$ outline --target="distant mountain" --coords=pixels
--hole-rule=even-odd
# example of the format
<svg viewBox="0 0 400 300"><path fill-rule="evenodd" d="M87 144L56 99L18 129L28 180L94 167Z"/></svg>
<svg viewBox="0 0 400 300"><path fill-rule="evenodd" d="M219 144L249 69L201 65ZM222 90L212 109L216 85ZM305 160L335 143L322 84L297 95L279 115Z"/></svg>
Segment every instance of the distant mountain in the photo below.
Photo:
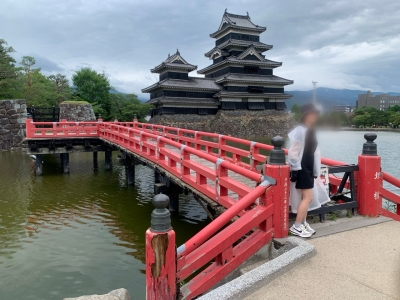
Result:
<svg viewBox="0 0 400 300"><path fill-rule="evenodd" d="M127 94L122 92L112 89L108 91L112 94Z"/></svg>
<svg viewBox="0 0 400 300"><path fill-rule="evenodd" d="M355 106L359 94L364 94L367 92L364 90L334 89L321 87L317 89L317 101L326 109L336 105L351 105ZM308 91L285 91L289 94L293 94L293 98L285 101L289 110L294 103L299 104L297 105L302 105L313 100L313 90ZM389 92L390 95L399 97L400 93L394 92ZM383 94L383 92L372 92L373 95Z"/></svg>

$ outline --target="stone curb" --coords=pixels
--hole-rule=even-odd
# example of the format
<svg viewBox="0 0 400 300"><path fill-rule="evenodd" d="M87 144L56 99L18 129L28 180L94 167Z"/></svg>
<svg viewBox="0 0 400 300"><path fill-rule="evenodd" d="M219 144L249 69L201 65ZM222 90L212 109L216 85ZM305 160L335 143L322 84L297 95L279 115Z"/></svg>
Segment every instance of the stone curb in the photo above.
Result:
<svg viewBox="0 0 400 300"><path fill-rule="evenodd" d="M300 263L314 256L316 253L315 247L309 243L301 239L293 237L287 237L287 243L293 244L293 248L272 260L256 268L233 280L198 298L198 300L217 300L240 299L251 294L255 291L293 268Z"/></svg>

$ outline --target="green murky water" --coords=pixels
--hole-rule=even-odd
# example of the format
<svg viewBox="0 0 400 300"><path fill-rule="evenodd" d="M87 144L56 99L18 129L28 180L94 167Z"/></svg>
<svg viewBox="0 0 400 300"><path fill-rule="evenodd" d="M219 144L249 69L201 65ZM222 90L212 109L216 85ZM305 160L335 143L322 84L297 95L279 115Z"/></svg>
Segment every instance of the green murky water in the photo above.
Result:
<svg viewBox="0 0 400 300"><path fill-rule="evenodd" d="M144 299L145 291L145 271L144 233L149 226L150 216L153 207L150 202L153 195L154 178L151 170L143 166L136 166L136 187L128 187L126 183L124 167L119 165L114 151L113 172L103 171L103 155L99 155L99 172L93 172L92 153L70 154L70 165L71 173L67 175L61 173L59 159L50 155L44 156L43 176L35 177L34 172L34 162L23 152L0 152L0 300L45 299L60 299L88 294L101 294L120 287L127 288L133 299ZM181 244L207 224L206 215L191 197L181 195L180 215L172 217L172 224L177 233L177 243Z"/></svg>

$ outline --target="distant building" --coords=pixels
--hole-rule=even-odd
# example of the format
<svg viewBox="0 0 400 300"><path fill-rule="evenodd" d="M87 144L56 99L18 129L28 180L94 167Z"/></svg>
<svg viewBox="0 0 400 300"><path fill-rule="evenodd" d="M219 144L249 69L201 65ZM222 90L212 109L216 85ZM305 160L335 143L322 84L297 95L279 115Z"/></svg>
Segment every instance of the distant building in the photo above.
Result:
<svg viewBox="0 0 400 300"><path fill-rule="evenodd" d="M187 76L189 72L196 70L197 66L189 64L178 51L150 71L159 74L159 82L141 90L145 93L150 93L150 99L147 103L155 104L155 108L152 112L152 116L159 114L216 114L218 110L234 110L238 109L251 110L282 110L286 109L285 99L293 97L284 92L284 86L292 84L292 81L273 75L274 68L280 67L282 63L269 60L265 58L264 52L270 50L272 46L260 42L259 36L267 28L254 24L251 20L249 15L234 15L225 11L218 30L210 35L215 41L215 47L204 55L213 61L211 65L197 72L205 76L204 78Z"/></svg>
<svg viewBox="0 0 400 300"><path fill-rule="evenodd" d="M332 107L331 106L331 111L343 112L348 113L352 112L356 107L355 106L347 105L337 105Z"/></svg>
<svg viewBox="0 0 400 300"><path fill-rule="evenodd" d="M373 107L379 110L386 110L390 107L396 105L400 105L400 96L392 96L389 94L382 94L373 96L371 92L369 90L366 94L362 94L358 95L357 108L366 107Z"/></svg>

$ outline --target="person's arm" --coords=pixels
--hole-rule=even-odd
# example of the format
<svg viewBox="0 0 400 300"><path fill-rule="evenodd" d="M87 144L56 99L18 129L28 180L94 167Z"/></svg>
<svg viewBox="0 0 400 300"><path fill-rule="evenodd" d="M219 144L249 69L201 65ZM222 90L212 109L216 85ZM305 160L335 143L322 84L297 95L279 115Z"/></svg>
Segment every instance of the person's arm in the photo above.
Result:
<svg viewBox="0 0 400 300"><path fill-rule="evenodd" d="M313 174L315 178L319 176L320 176L321 168L321 156L319 147L317 145L317 147L314 153L314 163Z"/></svg>
<svg viewBox="0 0 400 300"><path fill-rule="evenodd" d="M300 154L302 150L303 147L302 142L301 129L296 130L290 135L290 146L288 152L288 162L291 170L290 179L293 183L297 181L297 176L298 170L301 170L301 158Z"/></svg>

